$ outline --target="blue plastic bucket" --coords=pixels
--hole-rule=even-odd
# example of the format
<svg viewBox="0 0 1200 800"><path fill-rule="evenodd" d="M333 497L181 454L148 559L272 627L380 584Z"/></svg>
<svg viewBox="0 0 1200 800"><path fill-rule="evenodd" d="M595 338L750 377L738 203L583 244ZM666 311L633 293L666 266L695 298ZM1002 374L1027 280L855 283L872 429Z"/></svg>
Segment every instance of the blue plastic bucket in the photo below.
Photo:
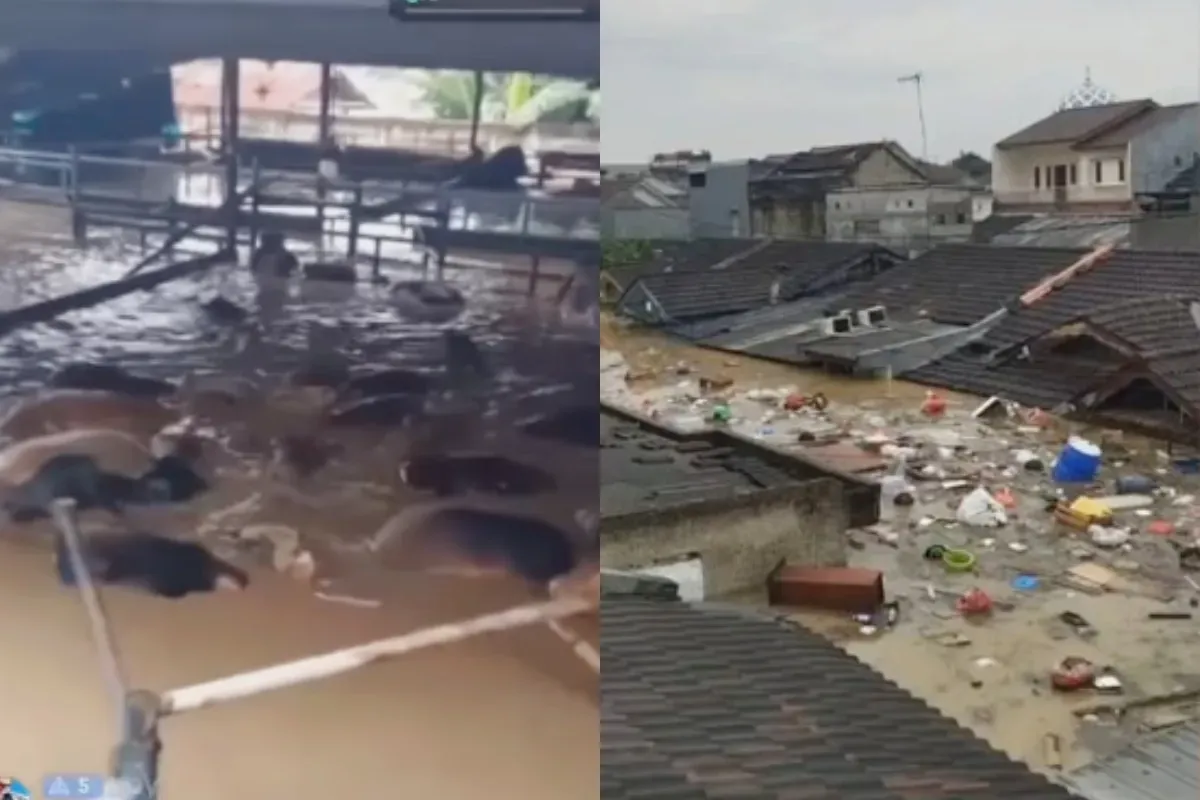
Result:
<svg viewBox="0 0 1200 800"><path fill-rule="evenodd" d="M1052 473L1053 479L1060 483L1090 483L1096 479L1101 465L1102 453L1098 446L1084 439L1077 437L1070 437L1060 453Z"/></svg>

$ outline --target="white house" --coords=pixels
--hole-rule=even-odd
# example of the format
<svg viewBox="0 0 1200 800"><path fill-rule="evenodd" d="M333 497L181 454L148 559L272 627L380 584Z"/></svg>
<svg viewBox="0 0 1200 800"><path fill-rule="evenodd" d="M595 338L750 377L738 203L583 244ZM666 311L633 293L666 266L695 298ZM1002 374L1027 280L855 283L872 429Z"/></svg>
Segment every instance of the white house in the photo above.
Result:
<svg viewBox="0 0 1200 800"><path fill-rule="evenodd" d="M1164 107L1148 99L1063 109L1003 139L994 146L992 162L992 187L997 211L1012 212L1056 211L1082 213L1105 213L1137 210L1137 195L1158 192L1200 152L1200 105L1193 103Z"/></svg>

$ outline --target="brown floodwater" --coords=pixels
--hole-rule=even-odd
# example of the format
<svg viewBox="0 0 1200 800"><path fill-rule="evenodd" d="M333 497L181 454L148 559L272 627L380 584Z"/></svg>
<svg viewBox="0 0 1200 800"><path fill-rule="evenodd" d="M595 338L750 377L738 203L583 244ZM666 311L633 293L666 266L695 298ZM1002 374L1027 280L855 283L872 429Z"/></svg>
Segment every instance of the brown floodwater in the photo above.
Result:
<svg viewBox="0 0 1200 800"><path fill-rule="evenodd" d="M418 652L338 677L194 712L163 723L162 800L206 799L231 790L241 796L328 796L368 791L455 798L557 799L592 796L599 782L598 679L549 628L537 626ZM420 499L392 486L399 453L366 449L380 442L358 439L326 475L306 485L257 479L240 463L199 501L172 511L131 514L138 527L187 538L204 529L263 523L291 525L317 557L319 577L335 579L326 592L374 601L377 607L360 607L321 600L309 584L275 572L261 554L237 551L253 578L246 592L164 600L120 588L103 591L132 685L162 691L497 610L528 600L539 592L511 579L494 576L467 578L428 572L448 565L413 553L367 552L362 546L392 515ZM294 295L253 350L237 349L197 311L197 300L216 290L253 310L255 288L235 269L64 316L56 323L14 333L0 343L0 374L9 400L39 386L52 367L75 359L114 361L143 374L177 379L189 372L210 371L272 383L310 352L341 353L357 364L437 368L439 328L398 322L371 286L352 296ZM0 708L42 732L0 734L0 774L13 774L36 789L51 771L104 771L115 739L114 719L78 592L61 586L53 568L47 523L0 531L0 555L9 578L0 619L0 634L24 653L20 666L12 657L0 690ZM492 278L470 279L463 291L480 298L453 326L473 336L496 366L497 378L479 419L462 427L459 444L529 459L554 473L562 490L551 496L488 503L568 525L595 502L595 452L510 438L514 421L548 410L559 387L578 394L594 376L571 333L555 331L550 314ZM215 512L258 495L261 500L226 525L213 525ZM120 265L96 260L82 265L92 282L113 277ZM573 625L598 645L596 620L582 620ZM86 515L86 525L111 524L103 515ZM58 287L70 270L51 264ZM44 277L33 267L27 287Z"/></svg>
<svg viewBox="0 0 1200 800"><path fill-rule="evenodd" d="M212 798L231 791L244 796L332 796L345 792L393 792L449 798L489 797L528 800L585 797L598 785L598 727L595 679L546 628L529 628L419 652L343 676L189 713L163 722L162 799ZM104 596L132 685L162 690L410 631L518 603L529 594L511 583L409 574L379 580L371 594L384 604L370 610L323 602L294 580L261 574L247 591L170 601L109 589ZM4 770L32 783L51 771L104 771L115 735L113 717L79 596L58 584L45 549L4 543L0 551L7 568L7 613L0 614L0 634L24 655L9 660L0 700L9 718L27 720L0 736Z"/></svg>

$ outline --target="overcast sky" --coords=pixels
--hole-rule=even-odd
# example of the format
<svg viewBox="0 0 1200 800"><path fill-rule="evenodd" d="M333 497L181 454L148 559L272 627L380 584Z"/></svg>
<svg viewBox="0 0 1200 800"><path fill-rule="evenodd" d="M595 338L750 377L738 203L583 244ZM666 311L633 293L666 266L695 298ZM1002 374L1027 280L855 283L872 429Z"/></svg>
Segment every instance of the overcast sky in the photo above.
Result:
<svg viewBox="0 0 1200 800"><path fill-rule="evenodd" d="M1200 3L1195 0L955 0L604 0L602 16L603 156L606 163L641 163L656 151L709 148L716 158L750 157L822 145L894 138L920 156L921 140L914 86L896 83L898 77L920 70L925 74L924 97L930 156L944 161L969 148L988 154L994 142L1049 113L1091 68L1093 79L1123 100L1149 96L1163 103L1192 101L1200 92Z"/></svg>

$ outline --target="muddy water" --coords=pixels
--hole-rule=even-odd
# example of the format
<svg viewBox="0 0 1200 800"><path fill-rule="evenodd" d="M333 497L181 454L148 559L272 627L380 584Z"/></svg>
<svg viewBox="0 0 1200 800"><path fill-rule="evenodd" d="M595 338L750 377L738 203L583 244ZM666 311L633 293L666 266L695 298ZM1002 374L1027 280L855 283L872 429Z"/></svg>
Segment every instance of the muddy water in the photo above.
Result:
<svg viewBox="0 0 1200 800"><path fill-rule="evenodd" d="M600 335L603 347L621 352L634 375L639 375L634 388L641 389L657 385L669 385L684 379L676 373L681 366L701 376L732 378L736 389L796 387L801 392L822 391L833 402L873 406L918 407L929 388L903 381L849 377L702 348L645 329L627 328L607 316L602 319ZM943 391L949 402L966 403L972 399L968 396Z"/></svg>
<svg viewBox="0 0 1200 800"><path fill-rule="evenodd" d="M598 785L597 680L548 629L536 628L432 650L340 678L193 713L165 724L164 799L213 796L220 790L274 796L398 790L444 797L555 798L587 796ZM496 609L530 598L530 590L498 578L456 579L413 571L423 566L346 551L345 543L360 543L411 497L319 485L268 499L245 522L278 522L294 526L336 579L334 591L381 602L378 608L349 607L316 599L310 587L258 567L246 593L170 601L114 590L105 593L134 684L162 690ZM361 364L439 367L439 328L399 321L373 287L295 287L283 304L264 310L265 332L250 343L206 322L196 302L215 292L251 309L257 308L256 288L242 269L228 268L70 315L0 339L0 394L11 398L39 385L56 365L75 360L110 360L145 374L177 379L189 372L214 372L271 382L311 353L340 353ZM55 581L44 536L2 531L0 556L11 574L0 629L24 654L0 683L0 704L16 717L52 721L53 732L43 736L13 733L0 737L1 769L36 783L49 770L101 770L113 741L112 720L79 599ZM496 368L497 378L476 427L481 446L526 454L554 472L563 490L557 499L522 502L523 510L564 522L595 497L595 459L569 448L512 442L512 421L547 408L561 389L587 390L591 367L580 363L580 333L557 328L543 306L530 306L510 280L475 272L461 274L471 307L453 326L471 333ZM38 259L12 266L10 308L70 285L89 285L117 277L137 259L39 251ZM169 534L189 536L212 510L245 499L261 487L252 481L226 480L198 505L139 520Z"/></svg>

